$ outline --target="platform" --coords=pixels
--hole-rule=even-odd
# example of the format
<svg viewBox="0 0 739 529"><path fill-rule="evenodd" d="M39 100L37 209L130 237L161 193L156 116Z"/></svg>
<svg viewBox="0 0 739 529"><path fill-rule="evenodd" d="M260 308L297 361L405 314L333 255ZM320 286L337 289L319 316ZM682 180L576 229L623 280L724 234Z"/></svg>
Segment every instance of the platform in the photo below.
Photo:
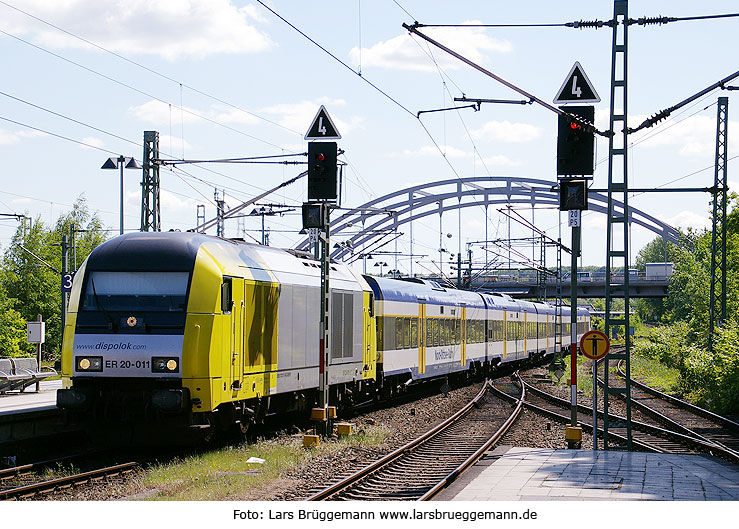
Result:
<svg viewBox="0 0 739 529"><path fill-rule="evenodd" d="M701 455L686 455L615 451L565 450L512 447L499 447L485 456L435 499L444 501L579 500L675 500L699 501L739 500L739 467L716 457Z"/></svg>
<svg viewBox="0 0 739 529"><path fill-rule="evenodd" d="M48 409L56 409L56 391L62 387L62 380L53 380L51 381L42 381L40 386L41 388L38 394L35 390L35 385L28 387L25 392L12 391L5 394L0 395L0 415L23 413Z"/></svg>

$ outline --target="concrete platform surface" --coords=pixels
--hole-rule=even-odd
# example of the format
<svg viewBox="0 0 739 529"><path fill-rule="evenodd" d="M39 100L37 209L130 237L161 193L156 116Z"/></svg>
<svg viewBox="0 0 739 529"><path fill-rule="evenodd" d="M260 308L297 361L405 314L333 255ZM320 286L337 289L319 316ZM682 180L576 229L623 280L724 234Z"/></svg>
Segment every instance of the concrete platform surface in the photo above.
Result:
<svg viewBox="0 0 739 529"><path fill-rule="evenodd" d="M44 409L56 408L56 391L62 387L62 380L54 380L52 381L41 381L41 390L37 393L35 390L35 385L28 387L24 392L12 391L0 395L0 415L23 413L31 411L38 411Z"/></svg>
<svg viewBox="0 0 739 529"><path fill-rule="evenodd" d="M558 500L681 500L696 501L739 500L739 467L712 456L663 454L637 452L545 449L514 447L499 447L485 456L439 496L437 500L465 501Z"/></svg>

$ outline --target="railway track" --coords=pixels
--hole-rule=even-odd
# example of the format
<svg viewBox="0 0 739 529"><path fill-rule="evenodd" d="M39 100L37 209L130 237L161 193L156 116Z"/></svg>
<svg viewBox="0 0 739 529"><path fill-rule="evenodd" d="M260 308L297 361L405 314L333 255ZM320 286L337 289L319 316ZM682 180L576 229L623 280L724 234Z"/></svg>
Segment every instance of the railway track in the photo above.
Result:
<svg viewBox="0 0 739 529"><path fill-rule="evenodd" d="M669 425L687 435L715 445L721 449L734 463L739 463L739 424L726 418L694 405L661 392L633 379L631 379L631 396L632 406L661 424ZM621 378L626 376L619 361L618 371Z"/></svg>
<svg viewBox="0 0 739 529"><path fill-rule="evenodd" d="M632 419L632 437L633 445L640 450L667 453L710 453L716 455L722 449L711 443L682 433ZM571 405L569 400L560 398L530 384L518 377L518 381L526 387L526 406L563 422L570 422L569 410ZM626 418L615 414L609 414L609 436L622 444L626 444L626 430L625 426ZM588 421L592 416L592 408L578 403L578 410L579 422L582 427L592 432L592 424ZM598 416L601 421L603 417L602 410L598 410ZM598 432L602 432L602 428L598 428Z"/></svg>
<svg viewBox="0 0 739 529"><path fill-rule="evenodd" d="M1 475L2 481L0 485L0 500L39 499L45 495L73 487L79 486L132 472L139 464L134 461L67 476L41 481L34 480L33 475L36 465L27 465L3 470Z"/></svg>
<svg viewBox="0 0 739 529"><path fill-rule="evenodd" d="M448 419L423 435L348 477L308 498L308 501L329 500L428 500L457 478L464 470L476 461L508 430L520 413L522 406L523 394L516 400L518 404L511 411L510 397L504 397L488 381L475 398L463 408Z"/></svg>

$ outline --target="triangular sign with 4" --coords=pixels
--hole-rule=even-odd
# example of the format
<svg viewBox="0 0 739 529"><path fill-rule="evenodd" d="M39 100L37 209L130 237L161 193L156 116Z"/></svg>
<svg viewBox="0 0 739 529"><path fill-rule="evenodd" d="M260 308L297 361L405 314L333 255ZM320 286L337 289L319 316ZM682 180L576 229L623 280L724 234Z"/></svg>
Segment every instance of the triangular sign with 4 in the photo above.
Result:
<svg viewBox="0 0 739 529"><path fill-rule="evenodd" d="M596 103L602 101L583 69L579 62L575 62L553 102L556 104L581 103Z"/></svg>
<svg viewBox="0 0 739 529"><path fill-rule="evenodd" d="M341 136L331 119L328 113L322 104L306 134L304 139L308 140L313 139L341 139Z"/></svg>

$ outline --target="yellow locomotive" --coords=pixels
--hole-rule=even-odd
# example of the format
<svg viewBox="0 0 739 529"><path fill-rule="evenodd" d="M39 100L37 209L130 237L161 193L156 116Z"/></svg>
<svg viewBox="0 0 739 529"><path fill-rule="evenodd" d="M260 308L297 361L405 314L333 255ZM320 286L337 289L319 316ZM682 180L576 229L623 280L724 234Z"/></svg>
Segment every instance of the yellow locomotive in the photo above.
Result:
<svg viewBox="0 0 739 529"><path fill-rule="evenodd" d="M63 389L58 392L57 404L78 419L115 422L152 420L162 426L223 427L236 424L243 428L266 414L314 406L314 393L318 383L319 342L318 331L320 268L312 259L268 247L191 233L128 233L109 241L94 250L77 273L71 293L62 354ZM331 363L328 373L334 399L370 393L376 374L375 328L371 310L372 291L364 279L347 267L335 263L331 269L332 299Z"/></svg>

